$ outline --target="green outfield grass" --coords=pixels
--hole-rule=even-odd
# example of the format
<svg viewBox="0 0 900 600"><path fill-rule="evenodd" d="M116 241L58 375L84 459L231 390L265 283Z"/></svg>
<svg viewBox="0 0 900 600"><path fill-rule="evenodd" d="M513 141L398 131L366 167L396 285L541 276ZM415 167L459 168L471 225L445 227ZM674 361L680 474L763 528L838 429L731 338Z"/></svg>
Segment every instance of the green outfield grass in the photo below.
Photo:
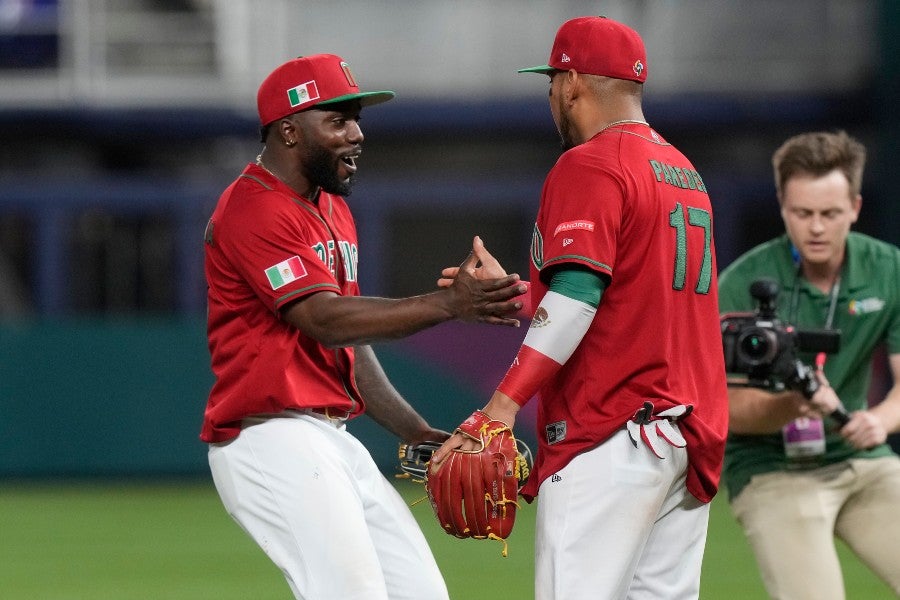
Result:
<svg viewBox="0 0 900 600"><path fill-rule="evenodd" d="M291 595L280 573L224 512L209 481L181 481L162 483L117 482L93 483L0 483L0 598L7 600L246 600L289 599ZM426 501L412 507L430 541L454 599L528 600L533 597L532 575L534 506L524 504L509 542L509 558L500 557L501 543L490 541L458 540L441 532ZM709 539L704 563L701 598L751 600L765 598L750 551L723 498L713 502ZM891 592L841 546L849 599L856 600L892 598ZM425 495L421 485L398 480L398 488L410 502Z"/></svg>

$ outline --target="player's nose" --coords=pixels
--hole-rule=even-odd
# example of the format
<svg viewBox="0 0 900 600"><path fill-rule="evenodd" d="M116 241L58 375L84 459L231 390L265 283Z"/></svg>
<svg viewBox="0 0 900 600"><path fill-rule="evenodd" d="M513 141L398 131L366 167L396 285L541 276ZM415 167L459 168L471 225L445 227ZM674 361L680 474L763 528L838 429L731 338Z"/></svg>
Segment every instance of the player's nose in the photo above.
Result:
<svg viewBox="0 0 900 600"><path fill-rule="evenodd" d="M354 144L359 144L363 142L364 136L358 121L352 120L348 126L348 135L347 137L348 141Z"/></svg>

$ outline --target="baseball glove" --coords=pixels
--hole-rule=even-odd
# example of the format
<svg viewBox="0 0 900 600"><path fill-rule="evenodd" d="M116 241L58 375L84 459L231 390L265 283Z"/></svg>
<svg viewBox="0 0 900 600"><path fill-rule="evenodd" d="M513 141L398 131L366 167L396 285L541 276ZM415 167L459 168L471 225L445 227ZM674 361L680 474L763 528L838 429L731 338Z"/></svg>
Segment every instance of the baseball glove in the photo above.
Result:
<svg viewBox="0 0 900 600"><path fill-rule="evenodd" d="M479 449L471 451L453 450L439 467L427 469L425 483L429 499L439 523L446 532L459 538L492 539L503 542L502 556L507 556L506 538L510 535L515 521L518 491L528 476L531 464L529 458L531 454L525 445L515 439L509 426L500 421L492 420L484 412L476 411L455 431L479 443Z"/></svg>

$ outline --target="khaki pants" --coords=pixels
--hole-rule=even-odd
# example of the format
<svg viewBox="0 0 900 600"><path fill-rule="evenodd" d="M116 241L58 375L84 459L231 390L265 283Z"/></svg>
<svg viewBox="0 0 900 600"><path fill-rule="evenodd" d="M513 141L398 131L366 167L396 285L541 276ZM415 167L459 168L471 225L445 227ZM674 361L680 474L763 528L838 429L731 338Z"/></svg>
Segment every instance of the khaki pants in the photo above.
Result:
<svg viewBox="0 0 900 600"><path fill-rule="evenodd" d="M772 598L780 600L845 600L842 575L833 539L836 535L900 597L900 552L897 547L900 536L900 458L893 456L875 459L857 459L808 471L776 472L755 476L732 503L732 510L743 528L756 557L765 587Z"/></svg>

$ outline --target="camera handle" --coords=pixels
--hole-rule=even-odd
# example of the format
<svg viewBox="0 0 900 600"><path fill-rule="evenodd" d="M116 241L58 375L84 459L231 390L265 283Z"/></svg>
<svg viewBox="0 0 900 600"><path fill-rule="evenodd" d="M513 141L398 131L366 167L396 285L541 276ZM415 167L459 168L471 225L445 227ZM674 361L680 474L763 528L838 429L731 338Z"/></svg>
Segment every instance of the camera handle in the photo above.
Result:
<svg viewBox="0 0 900 600"><path fill-rule="evenodd" d="M819 388L820 384L814 373L813 369L799 360L795 360L793 364L793 371L787 379L787 386L791 389L801 392L804 397L809 401ZM828 415L837 422L842 427L850 421L850 416L842 406L839 406Z"/></svg>

